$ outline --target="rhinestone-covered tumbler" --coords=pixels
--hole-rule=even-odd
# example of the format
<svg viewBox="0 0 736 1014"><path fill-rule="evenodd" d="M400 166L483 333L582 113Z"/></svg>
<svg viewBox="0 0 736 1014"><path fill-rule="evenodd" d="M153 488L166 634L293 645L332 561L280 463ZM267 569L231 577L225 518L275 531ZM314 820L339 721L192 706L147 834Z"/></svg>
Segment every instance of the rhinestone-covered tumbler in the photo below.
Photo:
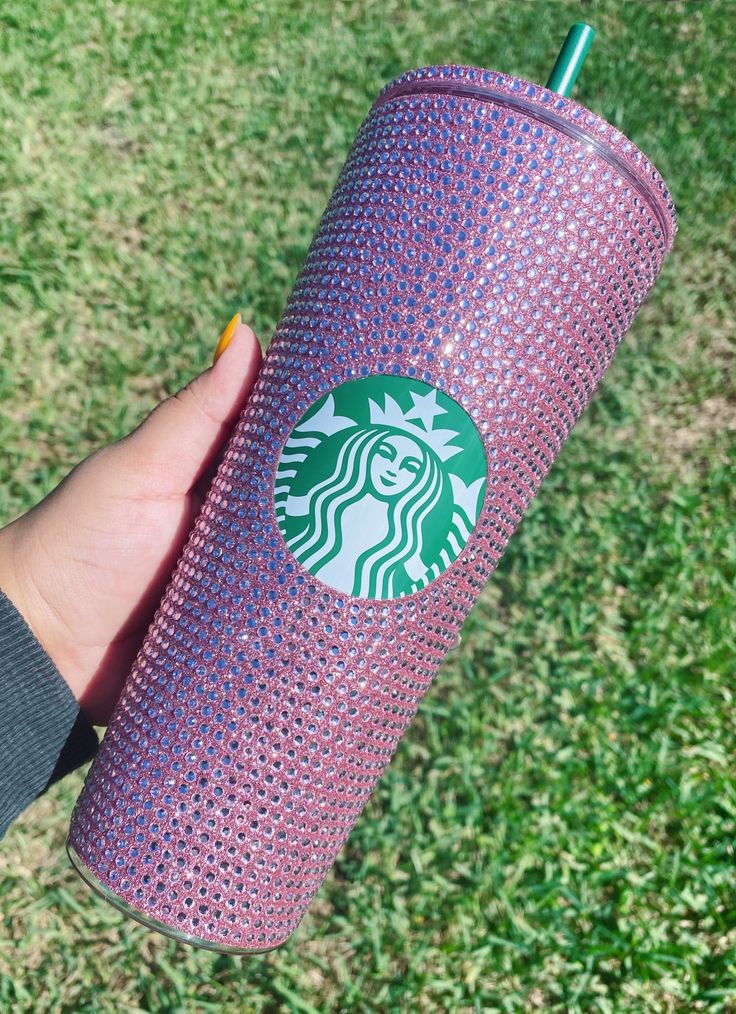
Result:
<svg viewBox="0 0 736 1014"><path fill-rule="evenodd" d="M480 69L446 66L409 72L383 90L362 127L335 187L251 397L131 673L73 815L69 852L80 874L107 899L151 927L202 946L235 953L270 949L291 935L327 873L490 574L661 269L676 230L672 202L657 171L626 137L588 110L538 85Z"/></svg>

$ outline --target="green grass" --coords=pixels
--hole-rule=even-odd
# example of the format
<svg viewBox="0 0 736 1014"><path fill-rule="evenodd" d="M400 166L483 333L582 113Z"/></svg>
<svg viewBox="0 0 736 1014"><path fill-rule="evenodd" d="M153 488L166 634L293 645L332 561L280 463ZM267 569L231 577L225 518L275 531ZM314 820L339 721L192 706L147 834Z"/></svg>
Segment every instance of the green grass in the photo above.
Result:
<svg viewBox="0 0 736 1014"><path fill-rule="evenodd" d="M733 5L729 2L547 2L202 0L133 2L6 0L0 8L0 295L3 304L0 385L0 517L8 520L38 500L83 454L130 429L158 399L208 363L218 331L239 307L265 340L272 331L351 139L381 84L409 66L450 60L485 64L544 80L569 21L587 18L600 30L576 94L635 138L660 167L678 203L681 231L670 261L590 410L571 438L401 748L296 937L278 953L245 960L192 951L145 932L94 899L68 869L62 841L82 774L68 778L22 816L1 846L0 1010L25 1012L460 1011L736 1011L736 804L733 652L736 630L734 259Z"/></svg>

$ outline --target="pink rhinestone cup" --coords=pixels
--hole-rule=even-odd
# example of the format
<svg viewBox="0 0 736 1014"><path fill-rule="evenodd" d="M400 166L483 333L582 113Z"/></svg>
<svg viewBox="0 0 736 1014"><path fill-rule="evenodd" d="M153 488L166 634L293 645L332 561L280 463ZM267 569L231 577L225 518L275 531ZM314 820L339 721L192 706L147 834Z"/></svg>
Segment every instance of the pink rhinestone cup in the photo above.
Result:
<svg viewBox="0 0 736 1014"><path fill-rule="evenodd" d="M584 108L533 83L481 69L446 66L409 72L383 90L355 139L268 352L258 384L229 442L227 452L128 680L73 814L67 849L78 872L106 899L144 924L181 940L227 953L270 950L291 936L325 877L475 601L660 271L676 232L673 204L658 172L624 135ZM342 385L372 378L412 381L413 408L388 397L367 402L377 434L401 434L390 455L432 441L441 466L459 468L470 452L452 427L437 435L451 400L478 431L483 476L474 483L453 478L457 503L470 489L482 492L433 568L415 555L402 573L415 575L408 586L377 566L375 583L341 589L338 563L314 565L317 534L284 535L289 506L296 517L313 492L293 493L291 461L303 461L317 440L301 420L320 411L324 433L353 432L331 396ZM381 466L395 484L403 458Z"/></svg>

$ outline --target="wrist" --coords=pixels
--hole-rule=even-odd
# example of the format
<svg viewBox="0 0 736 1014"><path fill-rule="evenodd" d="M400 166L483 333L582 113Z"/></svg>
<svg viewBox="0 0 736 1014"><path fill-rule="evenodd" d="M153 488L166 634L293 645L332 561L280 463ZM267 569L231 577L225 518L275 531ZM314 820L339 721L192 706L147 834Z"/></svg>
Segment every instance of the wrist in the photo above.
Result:
<svg viewBox="0 0 736 1014"><path fill-rule="evenodd" d="M0 588L24 619L36 637L40 640L29 619L28 610L24 602L24 596L18 582L15 558L16 554L16 542L19 532L20 519L0 530Z"/></svg>
<svg viewBox="0 0 736 1014"><path fill-rule="evenodd" d="M0 530L0 588L22 617L78 701L84 688L75 686L67 674L73 670L68 661L63 638L60 634L58 621L53 615L53 611L44 597L34 574L33 537L29 527L32 522L33 511Z"/></svg>

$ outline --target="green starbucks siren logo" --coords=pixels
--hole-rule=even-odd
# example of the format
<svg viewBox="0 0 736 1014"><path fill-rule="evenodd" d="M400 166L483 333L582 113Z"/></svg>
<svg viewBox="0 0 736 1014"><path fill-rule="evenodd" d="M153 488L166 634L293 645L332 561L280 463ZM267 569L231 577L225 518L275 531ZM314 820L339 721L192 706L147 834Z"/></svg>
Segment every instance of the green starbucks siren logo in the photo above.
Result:
<svg viewBox="0 0 736 1014"><path fill-rule="evenodd" d="M314 404L294 428L283 449L276 472L275 510L279 528L291 552L307 571L331 587L358 597L387 599L414 593L445 571L462 551L478 518L485 489L486 460L481 439L470 417L453 399L426 384L403 377L374 376L342 384Z"/></svg>

